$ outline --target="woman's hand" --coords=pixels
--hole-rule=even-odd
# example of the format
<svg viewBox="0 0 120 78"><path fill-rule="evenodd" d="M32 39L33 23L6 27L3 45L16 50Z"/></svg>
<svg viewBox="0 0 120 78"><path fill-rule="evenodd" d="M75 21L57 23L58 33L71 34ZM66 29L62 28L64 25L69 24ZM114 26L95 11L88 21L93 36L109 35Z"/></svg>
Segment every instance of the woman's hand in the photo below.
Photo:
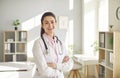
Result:
<svg viewBox="0 0 120 78"><path fill-rule="evenodd" d="M58 66L54 63L47 63L48 66L54 69L58 68L56 67Z"/></svg>
<svg viewBox="0 0 120 78"><path fill-rule="evenodd" d="M68 60L69 62L69 56L65 56L62 62L63 63L67 62Z"/></svg>

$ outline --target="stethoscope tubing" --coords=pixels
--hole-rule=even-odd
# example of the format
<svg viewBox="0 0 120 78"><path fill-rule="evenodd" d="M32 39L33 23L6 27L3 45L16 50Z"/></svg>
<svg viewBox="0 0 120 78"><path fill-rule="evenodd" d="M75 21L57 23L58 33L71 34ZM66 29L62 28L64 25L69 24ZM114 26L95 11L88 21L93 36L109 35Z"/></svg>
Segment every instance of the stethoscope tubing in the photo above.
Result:
<svg viewBox="0 0 120 78"><path fill-rule="evenodd" d="M46 50L46 54L50 53L48 52L48 48L46 43L43 37L43 35L41 35L41 39L42 39ZM61 50L62 48L62 43L58 38L59 37L55 36L57 39L56 42L58 43L59 42L61 46ZM62 51L58 53L61 55L64 53Z"/></svg>

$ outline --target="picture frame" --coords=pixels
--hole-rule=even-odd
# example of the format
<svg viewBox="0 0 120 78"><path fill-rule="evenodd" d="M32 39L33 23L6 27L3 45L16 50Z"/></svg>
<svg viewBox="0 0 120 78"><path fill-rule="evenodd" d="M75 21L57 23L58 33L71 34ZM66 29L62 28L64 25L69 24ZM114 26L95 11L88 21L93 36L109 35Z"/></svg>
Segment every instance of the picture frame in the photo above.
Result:
<svg viewBox="0 0 120 78"><path fill-rule="evenodd" d="M66 16L59 16L58 20L59 20L58 26L59 24L59 29L67 29L68 27L68 17Z"/></svg>

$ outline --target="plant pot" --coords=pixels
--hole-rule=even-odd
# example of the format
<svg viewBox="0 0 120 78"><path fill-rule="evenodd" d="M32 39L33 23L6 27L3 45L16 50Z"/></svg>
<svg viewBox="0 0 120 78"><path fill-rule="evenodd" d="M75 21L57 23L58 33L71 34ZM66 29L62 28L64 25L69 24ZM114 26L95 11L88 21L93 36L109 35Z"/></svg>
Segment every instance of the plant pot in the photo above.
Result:
<svg viewBox="0 0 120 78"><path fill-rule="evenodd" d="M109 31L112 32L113 30L113 25L110 25L109 27Z"/></svg>
<svg viewBox="0 0 120 78"><path fill-rule="evenodd" d="M15 27L15 30L19 29L17 28L19 27Z"/></svg>

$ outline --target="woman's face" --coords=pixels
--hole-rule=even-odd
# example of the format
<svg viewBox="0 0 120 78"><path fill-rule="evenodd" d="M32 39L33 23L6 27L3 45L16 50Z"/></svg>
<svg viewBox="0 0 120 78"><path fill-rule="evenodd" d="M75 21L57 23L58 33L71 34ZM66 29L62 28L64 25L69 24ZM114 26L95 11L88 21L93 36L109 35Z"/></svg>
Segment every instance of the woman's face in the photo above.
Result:
<svg viewBox="0 0 120 78"><path fill-rule="evenodd" d="M45 16L42 24L42 26L46 34L52 36L54 35L54 31L56 23L54 17L50 16L46 16L46 18Z"/></svg>

